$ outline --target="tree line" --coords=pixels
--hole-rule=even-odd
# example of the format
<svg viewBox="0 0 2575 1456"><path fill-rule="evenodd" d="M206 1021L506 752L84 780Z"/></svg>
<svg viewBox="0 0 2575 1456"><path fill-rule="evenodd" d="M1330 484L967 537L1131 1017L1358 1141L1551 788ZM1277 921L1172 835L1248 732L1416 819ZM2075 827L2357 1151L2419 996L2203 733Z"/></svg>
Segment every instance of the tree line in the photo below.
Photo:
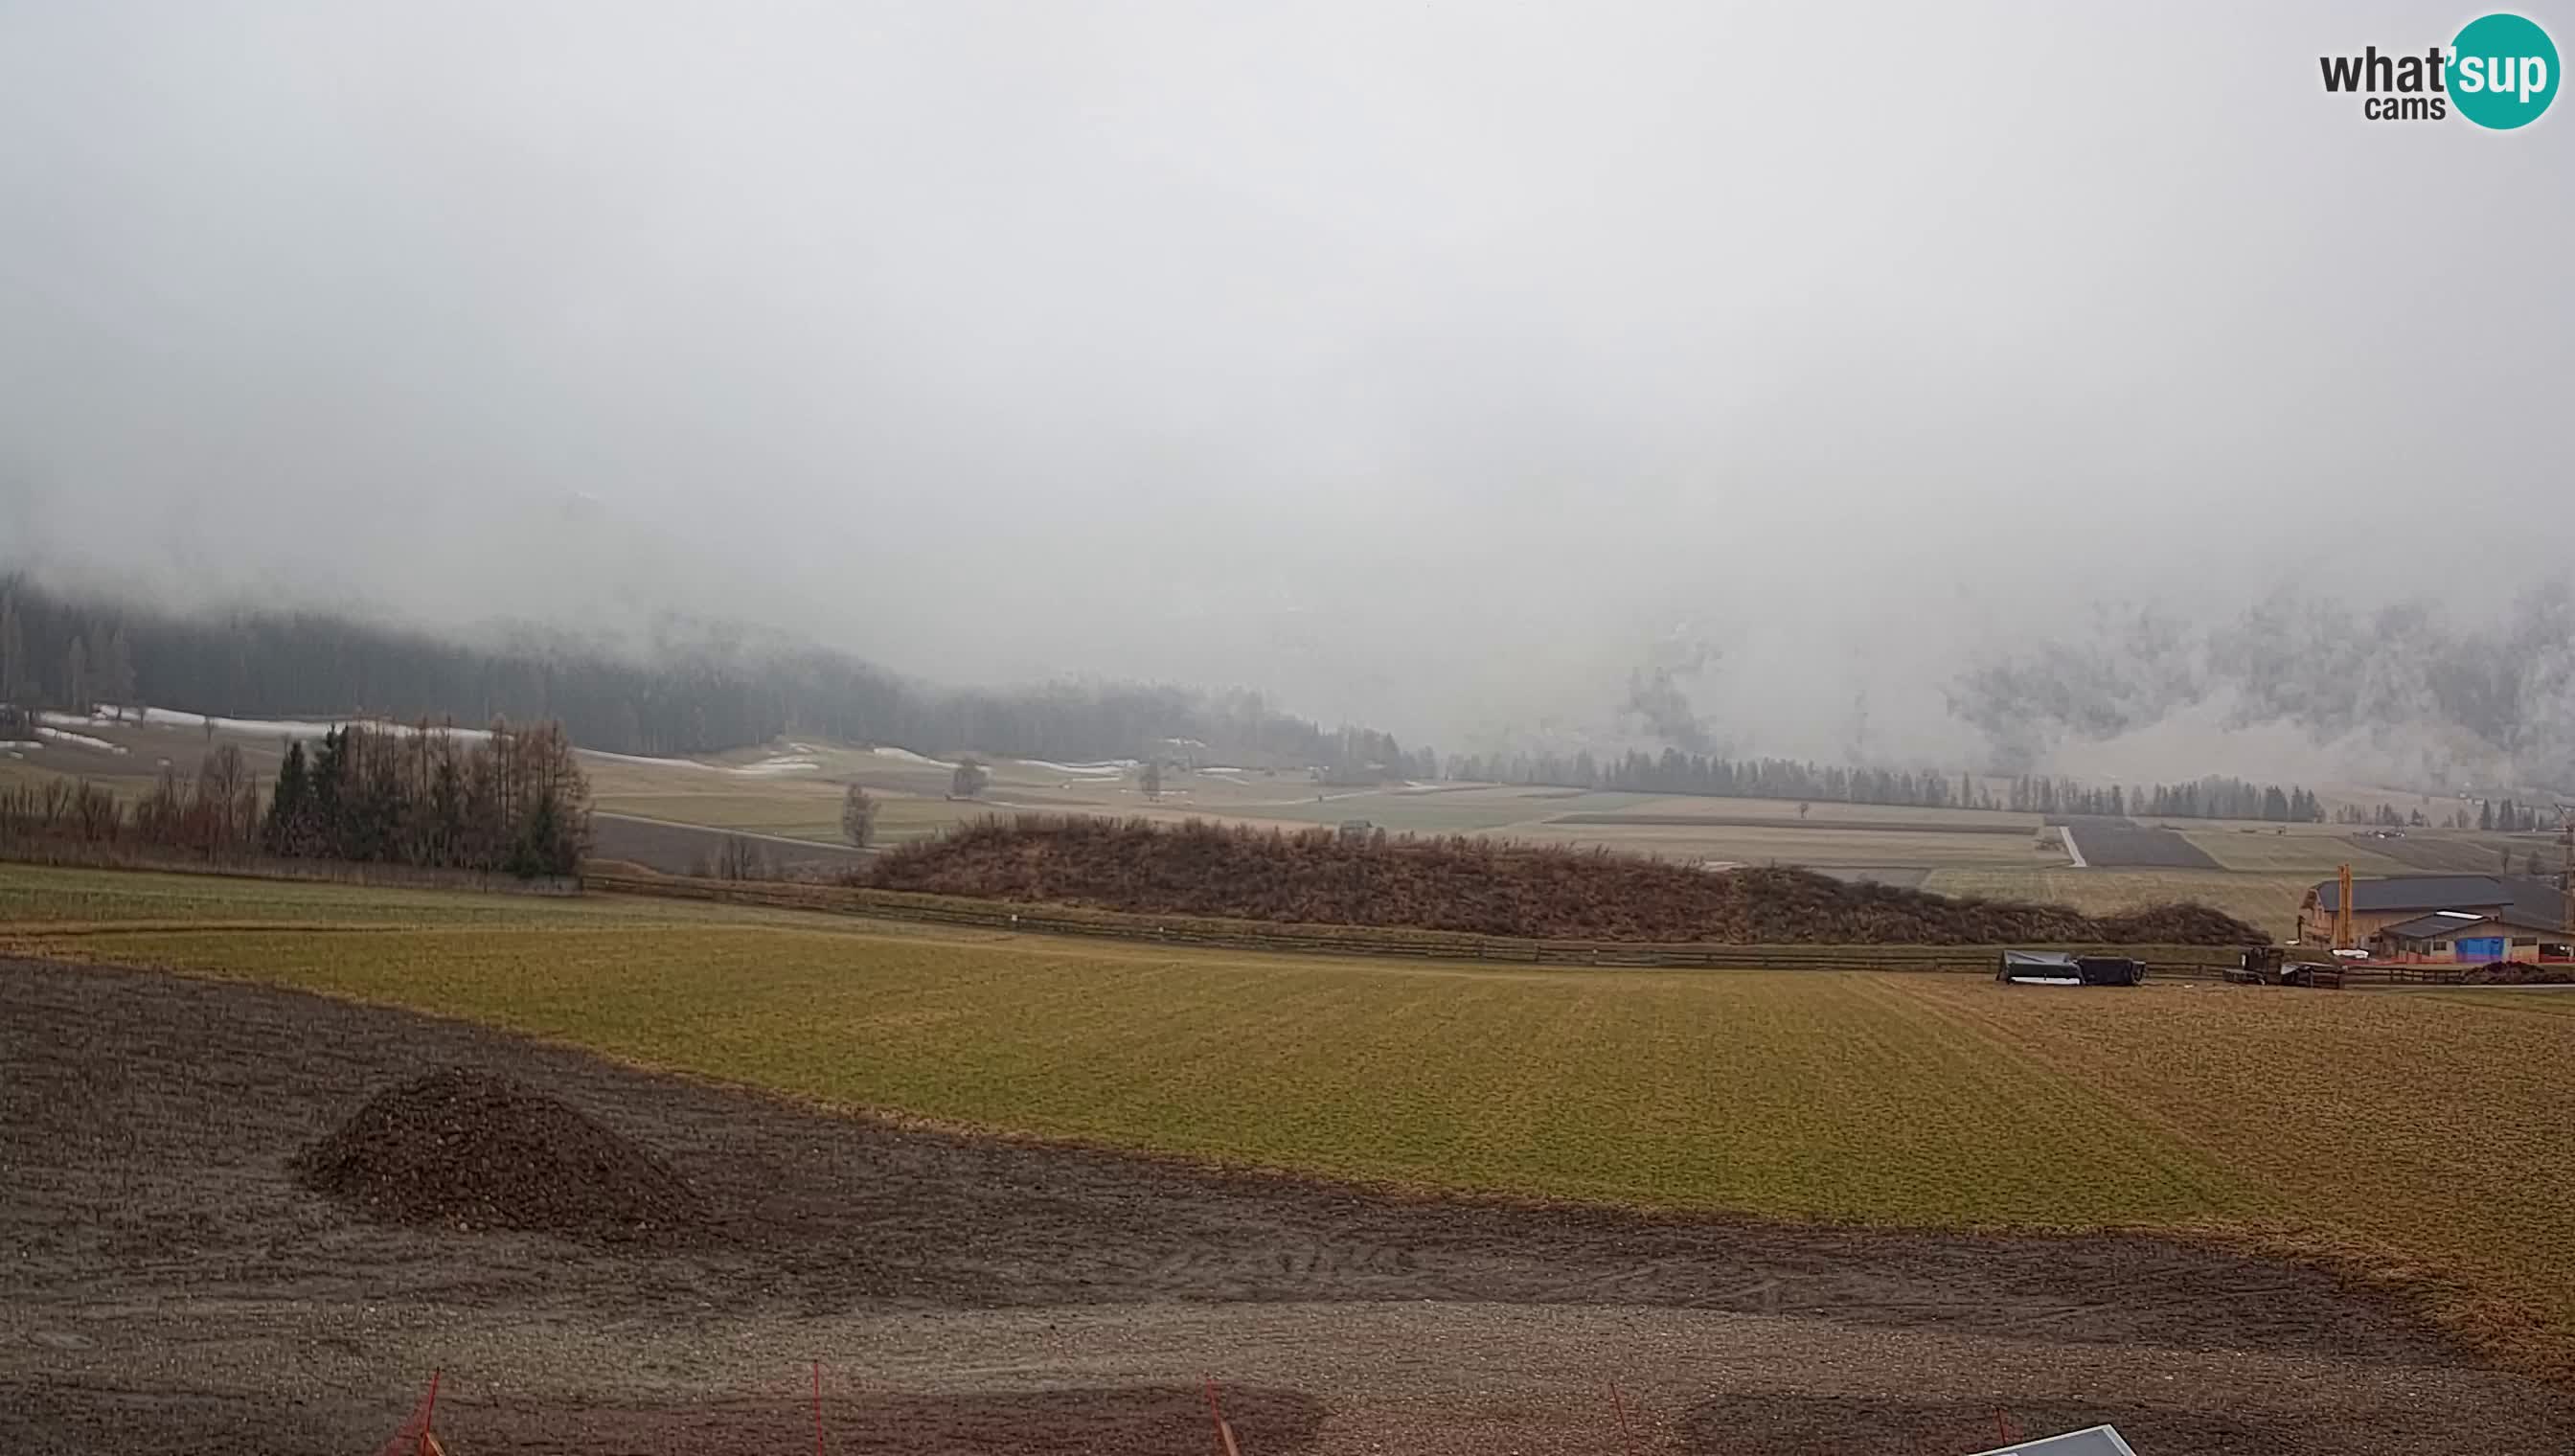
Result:
<svg viewBox="0 0 2575 1456"><path fill-rule="evenodd" d="M2216 774L2185 782L2131 787L2089 785L2068 778L2025 775L2010 780L2005 796L2005 807L2026 811L2083 815L2228 818L2283 822L2323 822L2326 813L2316 795L2298 785L2259 784Z"/></svg>
<svg viewBox="0 0 2575 1456"><path fill-rule="evenodd" d="M243 752L230 742L207 751L193 776L165 763L153 785L129 807L96 783L59 778L0 789L0 842L49 840L177 851L217 862L264 855L465 869L534 877L576 874L590 843L590 789L559 725L518 728L497 724L480 734L435 728L349 727L330 730L309 755L301 741L290 744L266 800Z"/></svg>
<svg viewBox="0 0 2575 1456"><path fill-rule="evenodd" d="M2534 831L2541 826L2540 812L2536 806L2520 804L2508 797L2500 800L2480 800L2478 827L2485 830L2508 831ZM2459 814L2464 818L2463 808Z"/></svg>
<svg viewBox="0 0 2575 1456"><path fill-rule="evenodd" d="M1656 756L1635 749L1603 761L1585 749L1572 754L1452 755L1447 761L1449 777L1462 779L1642 792L1932 806L1966 806L1961 796L1972 784L1935 771L1833 766L1782 758L1733 759L1666 748Z"/></svg>
<svg viewBox="0 0 2575 1456"><path fill-rule="evenodd" d="M2322 821L2325 813L2315 794L2299 786L2266 784L2213 775L2184 783L2129 787L2089 784L2063 776L2021 775L2005 780L1999 794L1979 776L1923 770L1830 766L1783 758L1734 759L1667 748L1659 756L1634 751L1602 761L1586 750L1570 754L1454 755L1448 761L1450 776L1467 779L1626 791L1932 807L1999 809L2037 813L2241 818L2293 822Z"/></svg>

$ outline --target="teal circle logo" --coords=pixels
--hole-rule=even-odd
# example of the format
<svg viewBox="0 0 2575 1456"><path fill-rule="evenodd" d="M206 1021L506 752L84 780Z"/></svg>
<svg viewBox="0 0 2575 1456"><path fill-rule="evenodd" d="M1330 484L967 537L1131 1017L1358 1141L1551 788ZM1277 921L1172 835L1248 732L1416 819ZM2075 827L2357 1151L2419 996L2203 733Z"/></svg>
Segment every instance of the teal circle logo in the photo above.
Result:
<svg viewBox="0 0 2575 1456"><path fill-rule="evenodd" d="M2490 129L2513 129L2527 125L2547 110L2559 86L2559 54L2547 33L2537 23L2516 14L2496 13L2474 20L2456 35L2448 68L2448 88L2453 105L2471 122Z"/></svg>

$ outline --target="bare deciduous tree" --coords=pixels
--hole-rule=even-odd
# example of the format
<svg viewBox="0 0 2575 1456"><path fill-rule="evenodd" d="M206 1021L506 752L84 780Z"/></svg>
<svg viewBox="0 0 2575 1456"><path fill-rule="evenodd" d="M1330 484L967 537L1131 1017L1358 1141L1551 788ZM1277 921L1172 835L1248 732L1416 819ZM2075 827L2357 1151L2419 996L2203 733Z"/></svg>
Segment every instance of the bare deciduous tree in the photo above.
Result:
<svg viewBox="0 0 2575 1456"><path fill-rule="evenodd" d="M841 824L846 838L855 847L867 847L873 837L877 808L876 802L860 785L853 783L846 788L841 813Z"/></svg>
<svg viewBox="0 0 2575 1456"><path fill-rule="evenodd" d="M760 880L781 877L766 848L760 842L738 834L727 834L721 842L712 865L712 877L730 880Z"/></svg>

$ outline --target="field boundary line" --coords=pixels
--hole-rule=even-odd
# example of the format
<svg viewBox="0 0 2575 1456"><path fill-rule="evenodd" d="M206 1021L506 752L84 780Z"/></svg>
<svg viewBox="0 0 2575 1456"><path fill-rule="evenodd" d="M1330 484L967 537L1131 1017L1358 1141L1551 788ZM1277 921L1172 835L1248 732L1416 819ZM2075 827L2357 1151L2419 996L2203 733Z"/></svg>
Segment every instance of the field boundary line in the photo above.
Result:
<svg viewBox="0 0 2575 1456"><path fill-rule="evenodd" d="M292 932L297 933L362 933L417 932L451 927L445 923L409 921L363 922L338 922L299 920L194 921L188 920L131 919L25 922L7 925L5 933L13 937L53 940L127 934L248 933Z"/></svg>

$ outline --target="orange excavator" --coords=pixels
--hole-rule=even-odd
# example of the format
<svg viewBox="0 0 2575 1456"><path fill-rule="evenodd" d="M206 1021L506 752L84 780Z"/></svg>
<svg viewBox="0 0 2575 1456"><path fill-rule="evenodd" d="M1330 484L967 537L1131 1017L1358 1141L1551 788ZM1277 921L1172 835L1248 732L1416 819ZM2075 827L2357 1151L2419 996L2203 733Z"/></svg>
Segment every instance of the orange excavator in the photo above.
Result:
<svg viewBox="0 0 2575 1456"><path fill-rule="evenodd" d="M2287 961L2285 950L2279 946L2258 946L2245 949L2240 970L2228 972L2228 979L2249 983L2339 987L2342 983L2342 961L2355 955L2353 920L2353 880L2351 866L2347 863L2338 866L2338 892L2333 921L2331 962Z"/></svg>

